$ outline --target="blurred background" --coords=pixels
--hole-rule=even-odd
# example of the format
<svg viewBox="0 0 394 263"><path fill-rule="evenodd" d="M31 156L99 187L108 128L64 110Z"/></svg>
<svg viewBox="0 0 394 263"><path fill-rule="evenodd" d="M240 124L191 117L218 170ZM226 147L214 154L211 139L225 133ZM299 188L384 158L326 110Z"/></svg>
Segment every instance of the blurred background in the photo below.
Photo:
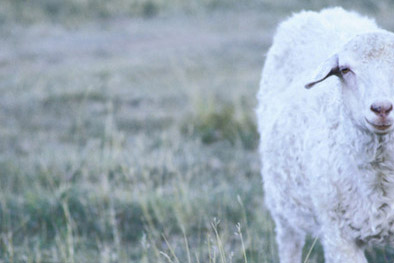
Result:
<svg viewBox="0 0 394 263"><path fill-rule="evenodd" d="M257 149L258 137L254 111L261 69L277 23L301 9L319 10L324 7L338 5L372 16L386 29L394 30L394 0L354 0L340 1L296 0L292 1L224 0L0 0L0 262L172 262L181 263L278 262L273 224L264 206ZM367 253L371 262L394 262L394 251L388 248L370 248ZM321 246L309 239L304 250L305 262L323 262Z"/></svg>

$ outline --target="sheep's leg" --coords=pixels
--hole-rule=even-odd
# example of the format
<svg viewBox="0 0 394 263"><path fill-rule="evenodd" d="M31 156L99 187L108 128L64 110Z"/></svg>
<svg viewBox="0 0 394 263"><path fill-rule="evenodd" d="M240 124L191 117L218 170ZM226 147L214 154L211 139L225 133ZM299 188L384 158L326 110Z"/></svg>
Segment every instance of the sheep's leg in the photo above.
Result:
<svg viewBox="0 0 394 263"><path fill-rule="evenodd" d="M305 239L305 235L297 232L292 229L292 228L288 226L284 226L277 223L276 233L276 237L278 245L278 250L280 261L280 263L301 263L302 257L302 249L304 245Z"/></svg>
<svg viewBox="0 0 394 263"><path fill-rule="evenodd" d="M363 249L358 246L354 241L346 239L342 237L337 233L333 234L332 232L330 233L325 233L323 240L324 251L325 257L325 263L342 263L344 262L349 263L367 263L366 257L365 257Z"/></svg>

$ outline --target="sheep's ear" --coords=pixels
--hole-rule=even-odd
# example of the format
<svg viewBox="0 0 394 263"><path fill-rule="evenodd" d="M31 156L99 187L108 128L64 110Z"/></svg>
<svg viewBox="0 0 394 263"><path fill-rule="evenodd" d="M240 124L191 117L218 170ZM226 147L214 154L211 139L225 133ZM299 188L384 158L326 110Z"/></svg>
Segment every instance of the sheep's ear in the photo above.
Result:
<svg viewBox="0 0 394 263"><path fill-rule="evenodd" d="M339 71L338 62L338 57L337 55L333 55L323 63L319 66L313 79L313 80L305 85L305 88L308 89L312 88L314 85L320 82L333 75L338 75Z"/></svg>

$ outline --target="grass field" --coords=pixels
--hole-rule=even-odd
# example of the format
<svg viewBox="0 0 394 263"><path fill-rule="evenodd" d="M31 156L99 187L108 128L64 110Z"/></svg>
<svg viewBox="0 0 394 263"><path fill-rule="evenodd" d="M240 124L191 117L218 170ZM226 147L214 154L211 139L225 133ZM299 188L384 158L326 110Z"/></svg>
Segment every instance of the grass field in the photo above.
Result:
<svg viewBox="0 0 394 263"><path fill-rule="evenodd" d="M259 159L256 149L258 141L254 111L261 68L277 23L294 11L304 8L318 9L324 5L317 1L296 1L292 3L245 1L245 6L224 0L174 1L115 0L113 6L99 0L41 1L4 0L0 6L0 171L0 262L172 262L181 263L278 262L273 224L265 208L259 170ZM389 29L394 27L391 17L392 4L389 0L377 3L364 0L355 8L378 17L378 21ZM370 249L368 255L372 262L394 262L394 252L389 249ZM309 240L305 248L305 257L311 251L307 261L312 263L323 262L322 250L319 244L312 247L313 240ZM343 3L349 7L353 2Z"/></svg>

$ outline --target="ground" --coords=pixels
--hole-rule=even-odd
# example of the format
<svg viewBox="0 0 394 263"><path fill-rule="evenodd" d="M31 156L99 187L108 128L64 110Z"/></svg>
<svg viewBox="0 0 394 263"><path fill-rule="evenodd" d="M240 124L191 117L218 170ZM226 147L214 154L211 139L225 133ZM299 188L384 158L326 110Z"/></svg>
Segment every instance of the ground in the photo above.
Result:
<svg viewBox="0 0 394 263"><path fill-rule="evenodd" d="M265 9L271 5L254 8L220 8L209 11L194 10L159 12L153 3L144 6L142 15L131 14L74 20L39 19L21 14L22 21L7 18L0 27L0 218L0 262L278 262L274 234L274 226L265 208L259 168L259 157L256 149L258 141L254 111L261 69L277 23L292 13L294 7ZM322 262L322 251L319 244L312 246L313 240L308 240L304 256L310 262ZM394 257L390 249L370 249L369 256L372 262L391 262ZM380 21L387 27L394 26L387 11L379 9ZM56 5L51 2L49 10L54 13Z"/></svg>

